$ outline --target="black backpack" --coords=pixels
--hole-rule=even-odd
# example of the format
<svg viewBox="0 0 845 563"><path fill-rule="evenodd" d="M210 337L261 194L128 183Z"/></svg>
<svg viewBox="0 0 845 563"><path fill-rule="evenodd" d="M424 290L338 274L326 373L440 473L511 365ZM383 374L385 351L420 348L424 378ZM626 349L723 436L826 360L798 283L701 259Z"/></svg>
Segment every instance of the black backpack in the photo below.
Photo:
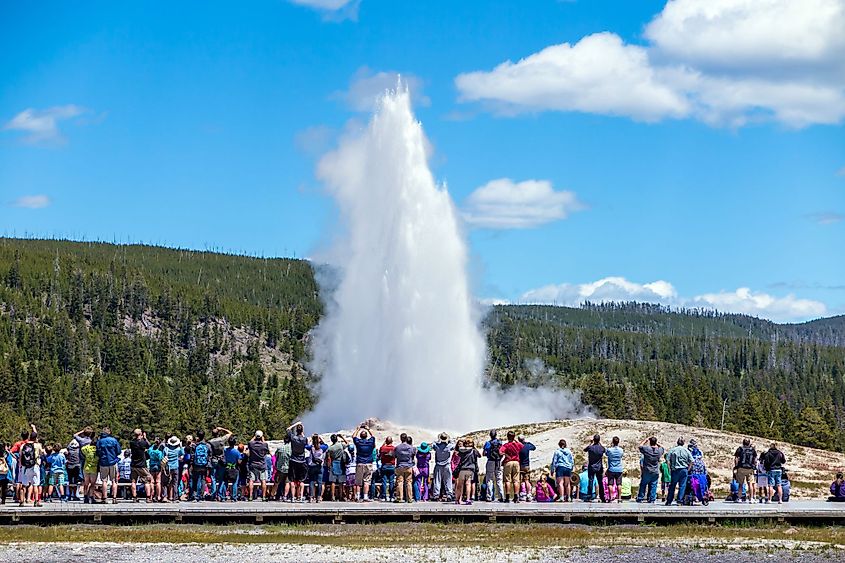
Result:
<svg viewBox="0 0 845 563"><path fill-rule="evenodd" d="M20 463L23 468L31 468L35 467L37 463L36 458L35 448L32 442L26 442L22 447L20 451Z"/></svg>
<svg viewBox="0 0 845 563"><path fill-rule="evenodd" d="M750 447L742 447L741 451L739 467L743 468L750 469L755 469L755 461L756 453L754 449Z"/></svg>
<svg viewBox="0 0 845 563"><path fill-rule="evenodd" d="M501 443L498 439L490 440L490 444L487 457L488 460L496 462L501 460L502 456L500 451Z"/></svg>

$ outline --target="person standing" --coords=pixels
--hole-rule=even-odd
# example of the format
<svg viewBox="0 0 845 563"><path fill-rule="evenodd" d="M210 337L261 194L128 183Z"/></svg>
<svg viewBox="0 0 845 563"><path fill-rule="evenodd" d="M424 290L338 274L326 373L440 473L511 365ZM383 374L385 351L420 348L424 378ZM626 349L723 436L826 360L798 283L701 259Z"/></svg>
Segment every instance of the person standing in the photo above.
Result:
<svg viewBox="0 0 845 563"><path fill-rule="evenodd" d="M227 443L227 447L224 450L224 461L225 467L223 488L219 493L219 501L225 501L227 490L229 493L229 502L235 502L238 497L238 492L240 472L240 466L242 462L243 455L237 447L237 441L234 436L230 436Z"/></svg>
<svg viewBox="0 0 845 563"><path fill-rule="evenodd" d="M196 436L196 442L194 445L191 460L191 483L190 487L194 502L203 501L205 497L206 481L212 462L212 447L205 439L205 430L198 430Z"/></svg>
<svg viewBox="0 0 845 563"><path fill-rule="evenodd" d="M358 437L353 437L353 442L355 449L355 459L356 467L354 493L355 501L369 502L369 491L372 479L374 453L376 441L375 437L363 423L359 428L360 432Z"/></svg>
<svg viewBox="0 0 845 563"><path fill-rule="evenodd" d="M67 473L67 500L79 500L78 495L78 487L81 481L82 473L81 444L74 438L69 441L66 447Z"/></svg>
<svg viewBox="0 0 845 563"><path fill-rule="evenodd" d="M438 442L434 444L433 448L434 452L434 465L433 488L431 496L431 501L436 501L441 500L445 502L453 500L451 458L454 445L449 439L449 436L444 432L439 435Z"/></svg>
<svg viewBox="0 0 845 563"><path fill-rule="evenodd" d="M277 500L287 501L290 496L290 489L289 474L291 454L291 444L290 437L286 434L283 439L283 443L278 447L275 453L275 465L276 475L274 481L272 496Z"/></svg>
<svg viewBox="0 0 845 563"><path fill-rule="evenodd" d="M529 489L533 488L530 477L530 452L536 450L536 446L532 443L527 441L523 435L519 435L517 440L522 446L519 457L520 465L520 478L523 482L527 481Z"/></svg>
<svg viewBox="0 0 845 563"><path fill-rule="evenodd" d="M248 500L253 500L254 492L256 485L260 484L261 488L261 496L262 500L266 499L265 457L269 452L269 448L261 430L256 430L253 438L248 444L249 475L248 496Z"/></svg>
<svg viewBox="0 0 845 563"><path fill-rule="evenodd" d="M384 441L383 445L379 449L378 453L382 478L382 482L381 501L392 501L395 487L395 447L391 436L387 436Z"/></svg>
<svg viewBox="0 0 845 563"><path fill-rule="evenodd" d="M416 465L417 473L415 478L417 483L417 488L419 492L419 500L425 501L429 501L429 481L430 473L431 445L427 442L422 442L417 450L416 461Z"/></svg>
<svg viewBox="0 0 845 563"><path fill-rule="evenodd" d="M624 451L620 445L620 440L618 436L612 437L612 443L611 447L606 449L607 467L606 475L609 489L608 494L608 501L613 502L615 497L617 503L621 503L621 496L620 491L622 476L624 469L624 465L623 461L624 455Z"/></svg>
<svg viewBox="0 0 845 563"><path fill-rule="evenodd" d="M521 452L523 448L523 444L516 440L516 435L514 431L507 432L507 442L500 447L500 453L502 454L504 463L503 468L503 474L505 502L510 502L511 497L514 503L519 503L519 490L520 460Z"/></svg>
<svg viewBox="0 0 845 563"><path fill-rule="evenodd" d="M153 501L152 482L152 475L147 467L148 451L151 446L147 438L146 433L139 428L133 430L133 436L130 442L130 473L131 489L133 502L138 502L137 491L138 480L145 484L146 500L149 503Z"/></svg>
<svg viewBox="0 0 845 563"><path fill-rule="evenodd" d="M410 442L410 438L404 432L400 436L400 444L395 447L394 452L396 465L395 502L399 503L403 502L410 503L414 502L413 485L413 472L417 450Z"/></svg>
<svg viewBox="0 0 845 563"><path fill-rule="evenodd" d="M29 431L21 434L22 440L14 444L11 451L18 454L18 470L21 487L20 506L31 504L35 506L41 506L39 491L41 480L41 466L45 451L37 439L37 431L34 423Z"/></svg>
<svg viewBox="0 0 845 563"><path fill-rule="evenodd" d="M668 452L668 461L671 474L671 480L668 491L665 505L670 506L674 503L676 486L678 489L678 501L682 501L685 495L688 477L693 461L691 453L685 445L685 441L683 437L677 439L677 445Z"/></svg>
<svg viewBox="0 0 845 563"><path fill-rule="evenodd" d="M211 494L213 498L222 498L225 487L225 463L224 456L226 447L230 438L233 434L229 429L218 426L212 429L212 438L207 442L211 448L211 453L210 470L212 478L212 485Z"/></svg>
<svg viewBox="0 0 845 563"><path fill-rule="evenodd" d="M478 463L479 453L475 448L472 440L468 439L463 441L459 441L456 450L459 456L459 461L456 469L458 474L455 491L455 504L472 505L472 499L471 490L473 478L478 469Z"/></svg>
<svg viewBox="0 0 845 563"><path fill-rule="evenodd" d="M571 450L567 447L567 443L565 439L560 439L558 445L558 449L554 452L551 464L551 469L556 479L558 502L571 502L571 489L572 485L571 478L574 467L574 458Z"/></svg>
<svg viewBox="0 0 845 563"><path fill-rule="evenodd" d="M656 436L646 438L640 445L639 450L642 456L641 479L639 486L636 502L642 503L648 494L647 502L652 503L656 502L658 479L660 470L660 466L666 450L659 444Z"/></svg>
<svg viewBox="0 0 845 563"><path fill-rule="evenodd" d="M504 499L503 486L502 455L500 451L501 446L501 442L497 437L497 430L491 430L489 434L490 438L483 446L483 454L487 459L485 466L485 477L484 481L486 489L486 502L492 502L498 499L501 503Z"/></svg>
<svg viewBox="0 0 845 563"><path fill-rule="evenodd" d="M736 451L734 455L734 465L736 476L740 489L747 483L748 494L747 499L743 497L743 502L753 502L755 498L755 482L754 475L757 462L757 453L749 438L745 438L741 446Z"/></svg>
<svg viewBox="0 0 845 563"><path fill-rule="evenodd" d="M709 505L709 491L706 465L703 458L703 453L698 447L695 439L691 439L689 443L689 449L693 459L692 465L690 471L690 484L692 488L692 496L705 506Z"/></svg>
<svg viewBox="0 0 845 563"><path fill-rule="evenodd" d="M330 501L340 500L342 497L342 490L345 477L344 457L347 443L343 437L337 434L331 434L330 439L331 443L328 448L327 455L329 467Z"/></svg>
<svg viewBox="0 0 845 563"><path fill-rule="evenodd" d="M322 495L323 475L324 463L326 456L327 447L321 440L319 435L315 433L311 438L311 443L306 448L307 452L306 456L309 487L309 502L321 503Z"/></svg>
<svg viewBox="0 0 845 563"><path fill-rule="evenodd" d="M117 465L120 459L122 451L118 440L112 435L109 427L104 427L96 444L96 450L99 461L99 476L102 483L102 499L105 503L108 497L109 483L111 484L112 504L117 504L118 486L118 474Z"/></svg>
<svg viewBox="0 0 845 563"><path fill-rule="evenodd" d="M782 504L783 491L782 488L782 478L783 466L786 462L785 455L778 449L776 444L772 443L769 449L764 455L764 461L763 462L767 477L768 485L766 501L768 503L772 500L772 496L777 492L777 503Z"/></svg>
<svg viewBox="0 0 845 563"><path fill-rule="evenodd" d="M601 443L601 439L599 434L594 434L592 441L593 442L583 449L587 453L588 469L587 497L591 498L589 502L605 502L604 479L603 480L604 466L603 461L606 449ZM593 486L595 478L598 490L598 500L593 495L594 493Z"/></svg>
<svg viewBox="0 0 845 563"><path fill-rule="evenodd" d="M180 498L179 489L179 485L181 477L180 471L180 467L185 455L185 451L180 441L176 435L172 435L167 441L164 448L164 456L166 461L167 481L167 490L166 501L175 502L179 502Z"/></svg>

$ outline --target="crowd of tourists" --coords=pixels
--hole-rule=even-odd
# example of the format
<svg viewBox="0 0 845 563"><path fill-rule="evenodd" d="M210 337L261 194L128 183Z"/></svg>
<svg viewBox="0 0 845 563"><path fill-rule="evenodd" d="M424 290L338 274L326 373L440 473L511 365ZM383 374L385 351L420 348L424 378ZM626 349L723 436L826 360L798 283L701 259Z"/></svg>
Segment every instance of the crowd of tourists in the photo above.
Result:
<svg viewBox="0 0 845 563"><path fill-rule="evenodd" d="M529 502L659 502L668 505L706 505L713 500L711 477L697 441L680 439L667 451L654 436L646 438L637 448L639 482L636 492L619 438L614 436L606 447L597 433L583 448L584 463L577 469L574 452L562 438L548 463L532 472L531 455L536 446L511 430L501 439L494 429L482 445L468 438L453 440L443 432L435 442L415 445L412 436L402 433L395 444L392 436L377 438L365 424L351 436L332 434L326 443L319 434L307 435L301 422L292 424L273 449L260 429L245 443L221 426L184 437L148 436L143 429L135 429L124 443L106 427L98 434L88 426L64 442L46 443L33 425L12 445L0 444L0 499L12 498L22 506L41 506L43 502L115 503L120 500L152 503L216 501L226 502L262 500L300 503L325 501L410 503L419 501L446 502L468 505L476 501L512 503ZM773 444L760 455L747 438L734 454L734 471L727 502L788 502L790 491L785 455ZM845 501L845 480L840 473L830 487L831 500Z"/></svg>

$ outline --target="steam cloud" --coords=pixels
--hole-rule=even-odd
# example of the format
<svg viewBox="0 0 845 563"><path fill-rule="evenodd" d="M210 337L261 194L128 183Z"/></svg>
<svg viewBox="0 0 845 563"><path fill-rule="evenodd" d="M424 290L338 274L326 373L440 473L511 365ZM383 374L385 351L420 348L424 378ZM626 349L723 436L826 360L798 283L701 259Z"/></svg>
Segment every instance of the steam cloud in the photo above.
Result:
<svg viewBox="0 0 845 563"><path fill-rule="evenodd" d="M385 93L366 130L343 139L337 149L321 158L316 173L338 205L344 231L323 259L328 266L318 278L327 297L326 313L311 337L312 371L321 375L315 410L306 417L306 424L314 428L344 428L373 416L395 422L440 429L465 430L580 414L578 397L567 393L526 389L496 390L483 385L486 349L467 275L467 248L459 228L457 213L445 186L437 185L427 164L427 142L420 123L413 116L408 89Z"/></svg>

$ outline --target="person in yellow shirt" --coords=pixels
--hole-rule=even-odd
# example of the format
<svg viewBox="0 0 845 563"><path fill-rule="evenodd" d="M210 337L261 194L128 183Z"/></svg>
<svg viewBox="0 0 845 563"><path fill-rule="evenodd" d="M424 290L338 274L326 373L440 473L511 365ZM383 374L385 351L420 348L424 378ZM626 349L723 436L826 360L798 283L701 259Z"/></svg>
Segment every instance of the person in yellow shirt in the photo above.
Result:
<svg viewBox="0 0 845 563"><path fill-rule="evenodd" d="M83 484L84 504L94 503L97 492L97 481L99 460L96 451L96 447L93 443L89 443L81 448L80 452L83 458Z"/></svg>

